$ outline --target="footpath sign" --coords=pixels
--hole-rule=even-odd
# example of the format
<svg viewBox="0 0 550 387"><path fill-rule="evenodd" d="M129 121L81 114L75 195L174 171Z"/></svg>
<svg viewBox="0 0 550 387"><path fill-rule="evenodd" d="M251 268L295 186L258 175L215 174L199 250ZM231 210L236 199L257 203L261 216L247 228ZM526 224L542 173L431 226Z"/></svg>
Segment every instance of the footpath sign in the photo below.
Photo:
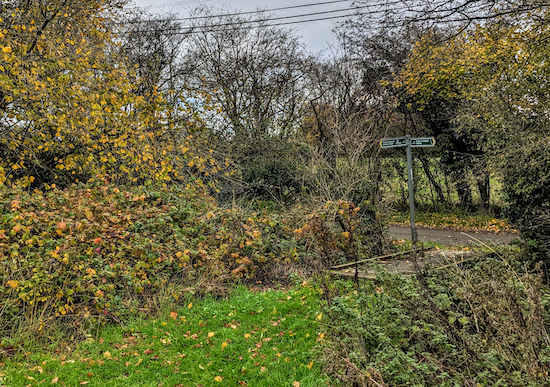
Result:
<svg viewBox="0 0 550 387"><path fill-rule="evenodd" d="M435 143L435 139L432 137L426 137L422 138L410 138L410 146L413 147L434 147Z"/></svg>
<svg viewBox="0 0 550 387"><path fill-rule="evenodd" d="M402 138L396 138L382 139L380 143L382 149L383 148L390 148L406 146L407 145L407 141L405 137L400 137Z"/></svg>
<svg viewBox="0 0 550 387"><path fill-rule="evenodd" d="M414 191L412 164L412 155L411 148L422 147L434 147L435 143L434 137L414 137L406 136L404 137L381 139L380 144L381 148L386 149L384 148L406 147L408 179L410 210L411 233L413 245L417 243L417 235L415 225Z"/></svg>

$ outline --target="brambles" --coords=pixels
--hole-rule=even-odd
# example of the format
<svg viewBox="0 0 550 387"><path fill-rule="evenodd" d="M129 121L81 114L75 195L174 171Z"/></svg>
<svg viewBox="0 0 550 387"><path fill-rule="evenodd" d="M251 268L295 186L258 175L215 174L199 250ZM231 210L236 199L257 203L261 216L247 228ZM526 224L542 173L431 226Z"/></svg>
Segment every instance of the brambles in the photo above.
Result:
<svg viewBox="0 0 550 387"><path fill-rule="evenodd" d="M548 384L547 362L550 345L542 296L544 292L539 274L519 274L511 268L517 258L509 254L493 258L485 257L466 268L457 265L446 271L421 272L417 277L408 278L379 271L376 281L368 281L362 288L340 285L336 289L330 310L331 326L335 344L325 352L329 373L344 382L361 386L391 386L395 385L450 386L500 385L505 386L539 386Z"/></svg>
<svg viewBox="0 0 550 387"><path fill-rule="evenodd" d="M116 319L123 314L136 314L141 300L176 281L187 281L204 276L213 281L256 280L259 272L264 279L269 277L269 267L277 263L283 265L296 259L297 253L292 234L277 217L266 214L249 213L239 209L222 210L201 188L177 187L153 189L139 188L120 188L107 184L74 185L67 189L30 193L19 190L0 191L0 215L3 223L0 232L0 279L2 304L0 330L12 328L23 315L34 315L34 310L41 310L41 323L55 315L71 315L81 317L100 315ZM129 302L136 299L137 306Z"/></svg>

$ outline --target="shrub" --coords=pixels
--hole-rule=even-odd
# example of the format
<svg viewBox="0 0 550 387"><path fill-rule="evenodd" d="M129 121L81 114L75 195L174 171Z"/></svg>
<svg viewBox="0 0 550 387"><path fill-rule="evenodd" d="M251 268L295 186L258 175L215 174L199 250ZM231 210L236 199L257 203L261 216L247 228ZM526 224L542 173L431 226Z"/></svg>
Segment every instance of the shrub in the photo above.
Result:
<svg viewBox="0 0 550 387"><path fill-rule="evenodd" d="M539 276L530 274L518 275L507 262L500 259L487 258L467 270L457 266L448 272L438 271L424 273L415 279L379 272L376 282L370 281L360 290L350 285L341 286L339 295L333 299L330 314L332 333L335 342L332 349L327 349L328 371L338 379L355 386L395 386L399 385L426 386L539 386L550 383L547 369L550 350L543 300L544 291Z"/></svg>
<svg viewBox="0 0 550 387"><path fill-rule="evenodd" d="M279 200L284 200L291 198L299 192L301 188L300 183L297 178L298 173L295 166L288 161L274 160L264 160L255 165L250 165L244 172L243 180L248 186L251 193L260 197L269 199L274 197Z"/></svg>
<svg viewBox="0 0 550 387"><path fill-rule="evenodd" d="M20 190L0 190L0 215L2 222L0 236L0 329L12 329L22 316L39 316L42 324L51 316L74 315L78 316L101 315L115 319L126 313L136 313L140 305L129 301L141 297L151 296L169 282L204 276L217 281L245 280L254 281L270 272L269 267L278 262L296 260L297 254L292 232L276 216L248 212L238 209L220 209L203 190L190 187L150 188L121 188L109 185L75 185L66 189L31 193Z"/></svg>

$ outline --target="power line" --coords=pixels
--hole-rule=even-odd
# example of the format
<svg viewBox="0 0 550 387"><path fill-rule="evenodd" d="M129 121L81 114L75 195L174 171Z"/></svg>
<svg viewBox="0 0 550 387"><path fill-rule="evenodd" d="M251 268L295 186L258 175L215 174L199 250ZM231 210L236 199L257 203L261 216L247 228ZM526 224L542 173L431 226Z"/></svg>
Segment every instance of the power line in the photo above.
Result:
<svg viewBox="0 0 550 387"><path fill-rule="evenodd" d="M246 20L230 22L218 24L211 24L207 26L199 26L199 30L190 28L186 31L178 31L187 27L177 27L166 29L167 28L153 30L149 29L148 30L124 31L128 33L175 31L171 34L193 34L208 31L219 31L225 29L222 27L239 26L243 28L251 28L250 24L266 22L268 23L279 20L286 20L301 17L309 17L324 14L341 12L351 10L348 8L343 9L315 12L297 15L293 15L281 17L275 17L251 20ZM357 14L348 14L295 21L286 21L279 23L261 25L257 26L261 28L296 24L336 19L357 16ZM207 18L231 16L246 14L257 14L258 12L254 12L227 14L180 19L166 19L163 21L178 20L194 20ZM366 8L380 8L392 5L403 4L398 0L390 2L384 2L358 7L355 10ZM360 16L371 15L381 15L382 9L375 10L362 11ZM394 7L392 11L406 10L408 7L404 5L400 7ZM151 22L164 20L152 20ZM342 0L338 0L340 3Z"/></svg>
<svg viewBox="0 0 550 387"><path fill-rule="evenodd" d="M355 0L333 0L321 2L310 3L298 5L281 7L274 8L262 10L259 11L268 12L300 8L311 7L322 5L349 2L351 1L353 6ZM179 18L173 19L179 21L199 19L203 19L215 17L236 16L254 14L259 13L258 9L257 11L253 11L239 12L227 14L223 14L204 16L191 17L183 18ZM201 2L201 0L191 2Z"/></svg>
<svg viewBox="0 0 550 387"><path fill-rule="evenodd" d="M345 14L347 15L334 16L318 18L305 20L294 21L262 25L257 27L263 28L269 27L289 25L303 23L319 21L337 19L353 16L352 14ZM243 26L238 29L246 29L251 28L248 26ZM214 25L211 27L216 27L223 26L225 25L220 25L216 26ZM182 33L186 33L184 32L174 32L177 34ZM203 31L196 31L197 34ZM191 33L195 33L195 31L191 31ZM268 18L266 21L270 21ZM242 24L241 22L236 24ZM227 26L231 26L228 23ZM208 32L209 30L205 30ZM215 31L217 30L212 30Z"/></svg>
<svg viewBox="0 0 550 387"><path fill-rule="evenodd" d="M225 23L227 24L212 25L208 26L208 29L194 29L190 28L186 31L181 31L184 27L172 30L171 35L186 35L197 34L207 32L217 32L226 30L228 29L223 27L229 27L234 25L238 26L231 29L234 30L250 29L251 26L242 25L247 23ZM256 28L264 28L281 26L312 22L336 19L354 16L351 14L345 14L347 15L334 16L311 19L278 23L272 24L267 24L256 26ZM126 31L118 34L133 34L147 32L161 32L168 31L165 29L160 30L158 29L148 29L150 30ZM248 23L253 23L254 21Z"/></svg>
<svg viewBox="0 0 550 387"><path fill-rule="evenodd" d="M255 27L258 28L279 27L280 26L290 25L313 22L319 21L332 20L355 16L357 15L351 14L347 14L345 15L333 16L303 20L261 25ZM223 27L227 27L232 26L229 24L223 24L219 25L212 25L207 29L201 29L195 30L191 28L186 31L182 31L176 30L170 33L172 35L190 35L208 32L218 32L223 31L228 29ZM250 29L250 26L239 26L231 28L234 30ZM147 32L155 32L164 31L166 30L147 30ZM132 33L145 32L143 31L138 31ZM379 12L373 12L370 14L376 14Z"/></svg>
<svg viewBox="0 0 550 387"><path fill-rule="evenodd" d="M189 0L185 1L180 1L171 3L159 4L147 6L139 6L127 7L130 9L145 9L162 8L170 6L186 5L212 1L214 0Z"/></svg>
<svg viewBox="0 0 550 387"><path fill-rule="evenodd" d="M340 8L342 9L314 12L303 14L294 15L278 17L258 18L260 19L236 21L219 24L226 26L248 24L266 22L270 22L280 20L292 19L296 18L305 17L316 16L325 14L336 13L347 11L351 10L348 8ZM174 27L170 28L163 28L164 31L169 30L179 29L182 27ZM230 14L225 15L220 15L220 17L233 16ZM172 19L170 20L178 21L183 19ZM215 27L217 25L210 25ZM189 18L184 20L190 20ZM149 31L148 29L143 31ZM135 31L138 32L143 32L141 31ZM212 18L211 16L207 18Z"/></svg>

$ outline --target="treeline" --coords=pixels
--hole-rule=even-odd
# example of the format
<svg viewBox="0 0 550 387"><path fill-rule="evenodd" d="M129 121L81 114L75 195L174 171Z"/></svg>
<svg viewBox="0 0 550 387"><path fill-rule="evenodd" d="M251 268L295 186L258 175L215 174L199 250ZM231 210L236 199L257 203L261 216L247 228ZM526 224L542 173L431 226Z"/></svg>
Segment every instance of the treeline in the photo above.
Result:
<svg viewBox="0 0 550 387"><path fill-rule="evenodd" d="M135 185L187 183L189 178L207 186L220 201L259 197L284 205L308 195L324 201L341 199L379 204L387 177L403 169L395 153L378 151L380 138L406 135L437 137L436 149L417 153L417 168L424 173L439 206L490 207L490 176L495 176L503 185L506 215L539 244L533 254L547 254L550 248L548 239L550 195L545 187L550 176L548 109L548 22L546 6L524 2L513 5L475 1L476 8L460 2L446 2L432 8L415 5L411 12L401 13L393 2L379 4L374 18L374 5L357 1L356 14L335 28L340 44L324 55L310 54L294 30L272 23L268 12L240 13L200 6L184 19L172 14L154 15L137 12L120 0L62 1L13 0L0 4L0 183L37 189L65 185L100 177L117 183ZM434 172L441 171L448 186Z"/></svg>

